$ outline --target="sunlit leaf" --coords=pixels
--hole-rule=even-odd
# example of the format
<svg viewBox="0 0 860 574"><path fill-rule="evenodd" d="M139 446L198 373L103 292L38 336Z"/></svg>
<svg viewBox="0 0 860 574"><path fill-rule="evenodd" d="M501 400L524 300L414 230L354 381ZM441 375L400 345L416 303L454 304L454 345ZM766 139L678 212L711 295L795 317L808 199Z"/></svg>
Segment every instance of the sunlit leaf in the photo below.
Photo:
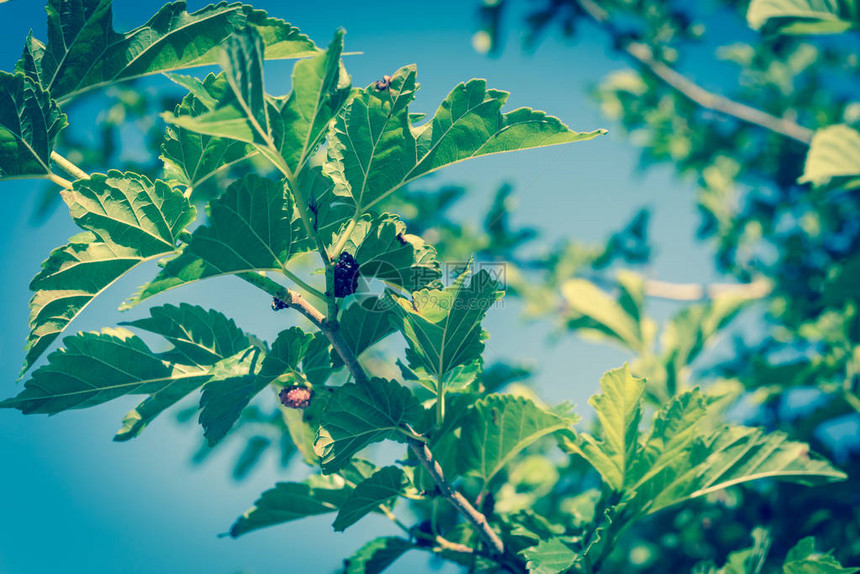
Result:
<svg viewBox="0 0 860 574"><path fill-rule="evenodd" d="M527 568L530 574L560 574L569 570L577 561L578 555L556 537L542 542L536 546L524 550L520 552L527 561Z"/></svg>
<svg viewBox="0 0 860 574"><path fill-rule="evenodd" d="M126 306L132 306L165 290L209 277L247 271L282 270L297 250L305 250L300 222L294 220L292 196L284 187L283 183L248 174L228 187L224 193L210 203L208 224L197 228L180 255L169 261L155 279L143 287Z"/></svg>
<svg viewBox="0 0 860 574"><path fill-rule="evenodd" d="M817 186L823 186L831 184L847 189L852 189L860 186L860 132L845 125L834 125L815 131L805 163L803 175L798 179L800 183L811 183Z"/></svg>
<svg viewBox="0 0 860 574"><path fill-rule="evenodd" d="M480 323L487 311L502 295L497 290L499 285L485 270L481 270L467 283L467 274L463 273L452 285L443 289L424 290L414 293L412 301L392 294L397 304L394 308L400 319L400 327L417 359L431 373L437 376L443 376L454 367L473 361L481 355L484 345Z"/></svg>
<svg viewBox="0 0 860 574"><path fill-rule="evenodd" d="M854 0L752 0L748 8L747 19L750 26L757 30L764 28L784 34L837 34L860 26L860 5Z"/></svg>
<svg viewBox="0 0 860 574"><path fill-rule="evenodd" d="M348 463L351 457L366 446L386 439L403 440L403 436L399 431L404 429L407 424L419 429L424 410L409 390L397 382L373 377L366 386L349 383L335 389L322 416L320 429L314 446L316 452L321 458L322 472L329 473L338 470Z"/></svg>
<svg viewBox="0 0 860 574"><path fill-rule="evenodd" d="M111 170L107 175L94 174L87 180L77 180L71 190L62 193L77 224L88 231L73 237L67 245L54 250L43 264L42 270L32 281L30 287L35 293L30 303L30 330L24 367L25 372L51 343L92 300L125 273L144 261L175 252L179 235L196 216L196 210L180 192L159 181L153 183L143 176Z"/></svg>
<svg viewBox="0 0 860 574"><path fill-rule="evenodd" d="M577 417L570 415L561 416L556 413L540 407L527 398L510 395L490 395L475 402L464 420L461 436L458 446L459 466L463 471L477 475L485 486L518 453L541 438L559 430L571 427L577 421Z"/></svg>
<svg viewBox="0 0 860 574"><path fill-rule="evenodd" d="M604 481L616 491L622 491L632 478L632 470L640 450L639 440L639 425L642 414L642 398L645 388L644 380L632 376L626 363L624 367L606 372L600 380L601 393L592 397L589 402L596 412L602 437L600 441L585 433L579 433L575 448L601 475Z"/></svg>
<svg viewBox="0 0 860 574"><path fill-rule="evenodd" d="M37 80L62 103L86 91L112 83L155 73L216 63L223 42L240 31L252 28L263 38L270 51L269 57L286 58L304 57L315 54L317 50L313 43L295 28L282 21L266 17L266 13L238 3L211 5L189 14L184 2L172 2L161 8L147 23L126 33L119 33L113 30L112 0L87 0L71 3L60 0L48 0L48 41L46 45L30 37L16 69Z"/></svg>
<svg viewBox="0 0 860 574"><path fill-rule="evenodd" d="M859 567L844 567L832 556L832 552L816 552L815 547L815 541L813 537L806 537L788 551L783 567L783 574L853 574L860 571Z"/></svg>
<svg viewBox="0 0 860 574"><path fill-rule="evenodd" d="M485 80L473 80L457 86L443 102L432 119L417 128L410 123L408 106L417 91L416 67L412 65L400 69L393 74L388 87L380 88L374 83L350 100L335 120L325 169L337 184L350 194L358 207L363 212L406 183L448 165L471 158L503 152L554 145L590 139L605 132L574 132L556 118L528 108L519 108L505 114L500 111L508 96L507 92L487 89Z"/></svg>

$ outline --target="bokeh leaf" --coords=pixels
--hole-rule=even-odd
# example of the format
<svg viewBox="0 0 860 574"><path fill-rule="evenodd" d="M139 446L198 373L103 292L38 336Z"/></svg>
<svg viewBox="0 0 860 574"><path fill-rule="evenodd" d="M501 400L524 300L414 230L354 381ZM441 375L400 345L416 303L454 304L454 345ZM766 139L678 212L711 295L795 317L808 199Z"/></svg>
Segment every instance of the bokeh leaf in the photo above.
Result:
<svg viewBox="0 0 860 574"><path fill-rule="evenodd" d="M747 11L747 21L752 28L758 30L762 28L784 34L802 35L809 34L837 34L860 26L860 4L855 0L752 0Z"/></svg>
<svg viewBox="0 0 860 574"><path fill-rule="evenodd" d="M860 187L860 132L845 125L834 125L815 131L805 163L803 175L798 179L800 183L811 183L816 186L835 184L845 189Z"/></svg>

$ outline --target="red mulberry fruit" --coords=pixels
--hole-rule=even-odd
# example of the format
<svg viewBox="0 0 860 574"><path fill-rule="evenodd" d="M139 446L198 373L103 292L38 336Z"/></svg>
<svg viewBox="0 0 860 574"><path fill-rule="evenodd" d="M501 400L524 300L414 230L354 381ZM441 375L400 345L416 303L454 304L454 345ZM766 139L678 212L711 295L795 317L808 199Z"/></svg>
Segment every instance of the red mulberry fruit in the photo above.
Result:
<svg viewBox="0 0 860 574"><path fill-rule="evenodd" d="M309 406L311 398L313 394L313 390L307 386L297 385L294 385L283 388L279 394L279 399L284 406L295 409L303 409Z"/></svg>

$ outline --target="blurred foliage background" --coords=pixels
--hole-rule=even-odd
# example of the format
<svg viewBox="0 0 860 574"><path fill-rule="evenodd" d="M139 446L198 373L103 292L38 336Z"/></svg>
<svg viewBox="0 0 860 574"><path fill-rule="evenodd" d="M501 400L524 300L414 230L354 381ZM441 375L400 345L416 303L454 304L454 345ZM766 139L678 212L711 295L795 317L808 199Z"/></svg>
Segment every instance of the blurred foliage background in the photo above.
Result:
<svg viewBox="0 0 860 574"><path fill-rule="evenodd" d="M550 242L535 228L512 225L513 186L501 185L477 227L458 216L466 188L450 185L409 189L383 206L403 215L411 232L436 245L442 260L506 262L507 296L517 298L528 320L554 323L554 338L582 337L621 347L633 354L633 373L647 378L650 407L655 410L678 392L699 385L723 406L727 419L786 433L792 440L805 441L848 473L849 481L814 490L780 483L762 483L705 496L682 508L663 510L628 530L607 560L606 571L705 571L744 548L761 557L760 571L779 570L790 549L804 536L815 536L817 549L832 550L843 564L860 565L860 193L860 7L851 0L815 3L720 1L697 3L657 0L485 0L474 5L478 20L472 46L489 58L505 59L513 51L537 52L547 37L560 36L570 43L571 66L576 65L577 37L586 28L600 31L607 47L627 59L630 68L608 72L591 94L613 132L640 150L640 169L667 165L681 182L695 182L695 194L681 200L695 203L699 214L698 239L705 242L723 279L714 284L675 284L654 279L645 272L655 250L649 239L650 212L642 208L600 244L582 243L573 236ZM159 177L163 128L152 112L179 102L127 84L108 89L95 134L65 130L59 149L87 172L109 165ZM530 509L551 521L572 527L594 520L598 496L596 476L574 458L557 467L540 447L520 455L503 478L506 484L493 504L509 511ZM275 450L285 467L296 452L278 407L271 404L249 407L225 444L237 449L234 478L245 478L268 451ZM502 361L484 369L480 383L490 390L512 386L526 393L530 369ZM145 135L133 160L117 151L121 131L131 122ZM46 189L33 219L42 220L58 203L54 188ZM656 319L650 310L657 299L674 301L677 309L668 320ZM796 4L823 5L832 11L798 17L785 9ZM391 357L381 354L368 359L391 371ZM213 451L202 445L194 460L203 461ZM194 190L206 200L211 184ZM255 165L222 175L231 178ZM178 414L188 421L196 408Z"/></svg>

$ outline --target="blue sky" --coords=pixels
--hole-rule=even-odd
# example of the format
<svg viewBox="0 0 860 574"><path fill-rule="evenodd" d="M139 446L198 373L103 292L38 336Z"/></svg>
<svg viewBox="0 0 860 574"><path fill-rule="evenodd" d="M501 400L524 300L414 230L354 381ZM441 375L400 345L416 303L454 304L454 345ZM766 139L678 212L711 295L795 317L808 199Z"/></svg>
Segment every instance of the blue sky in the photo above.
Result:
<svg viewBox="0 0 860 574"><path fill-rule="evenodd" d="M0 570L3 574L76 573L255 572L330 572L373 534L395 534L385 519L371 518L343 534L332 532L330 516L293 523L234 540L217 538L260 494L279 480L300 479L307 471L299 463L282 473L272 459L246 482L234 483L228 472L234 453L222 453L202 466L194 467L189 461L199 439L200 428L179 425L167 414L131 443L110 442L124 413L137 402L133 398L48 418L0 410L0 438L3 466L0 476L4 518L0 524ZM612 127L586 94L606 73L626 66L604 48L603 39L592 29L571 45L550 37L532 57L520 53L514 40L503 57L491 60L472 51L470 40L476 26L474 2L439 0L432 2L327 2L287 3L263 0L254 5L295 24L323 46L338 26L347 29L347 50L363 52L346 60L355 85L365 85L405 64L417 63L422 87L412 111L431 112L453 86L472 77L486 77L490 86L511 91L510 108L526 105L547 111L580 131ZM539 227L551 238L569 237L600 241L644 204L653 207L652 236L658 249L651 275L670 281L706 281L714 277L707 251L692 239L697 222L689 185L671 178L666 170L637 171L637 151L613 133L594 141L489 158L455 166L426 184L430 186L445 182L466 185L470 194L462 206L463 217L478 222L481 211L501 181L514 183L518 208L514 223ZM0 303L5 328L0 334L0 397L13 396L20 388L17 377L27 331L28 284L49 252L77 231L65 210L59 209L44 226L30 224L40 182L18 181L1 183L4 203L0 263L5 288ZM484 326L492 333L488 357L532 360L539 367L538 392L549 401L573 400L585 414L587 397L595 391L600 374L627 358L619 351L567 337L547 346L547 325L523 325L512 303L494 311ZM270 339L288 323L266 309L268 302L240 281L227 278L175 291L153 303L188 301L230 312L241 326ZM29 28L45 40L44 10L39 0L13 0L0 5L0 69L12 70ZM119 303L154 272L146 267L117 283L73 324L73 330L93 330L147 314L143 307L122 315L115 310ZM160 6L160 2L116 0L115 21L119 31L140 25ZM268 91L278 94L288 91L291 62L272 62L267 69ZM431 571L425 555L413 552L390 570L395 573ZM188 8L198 9L206 3L195 1ZM659 314L671 307L654 306Z"/></svg>

